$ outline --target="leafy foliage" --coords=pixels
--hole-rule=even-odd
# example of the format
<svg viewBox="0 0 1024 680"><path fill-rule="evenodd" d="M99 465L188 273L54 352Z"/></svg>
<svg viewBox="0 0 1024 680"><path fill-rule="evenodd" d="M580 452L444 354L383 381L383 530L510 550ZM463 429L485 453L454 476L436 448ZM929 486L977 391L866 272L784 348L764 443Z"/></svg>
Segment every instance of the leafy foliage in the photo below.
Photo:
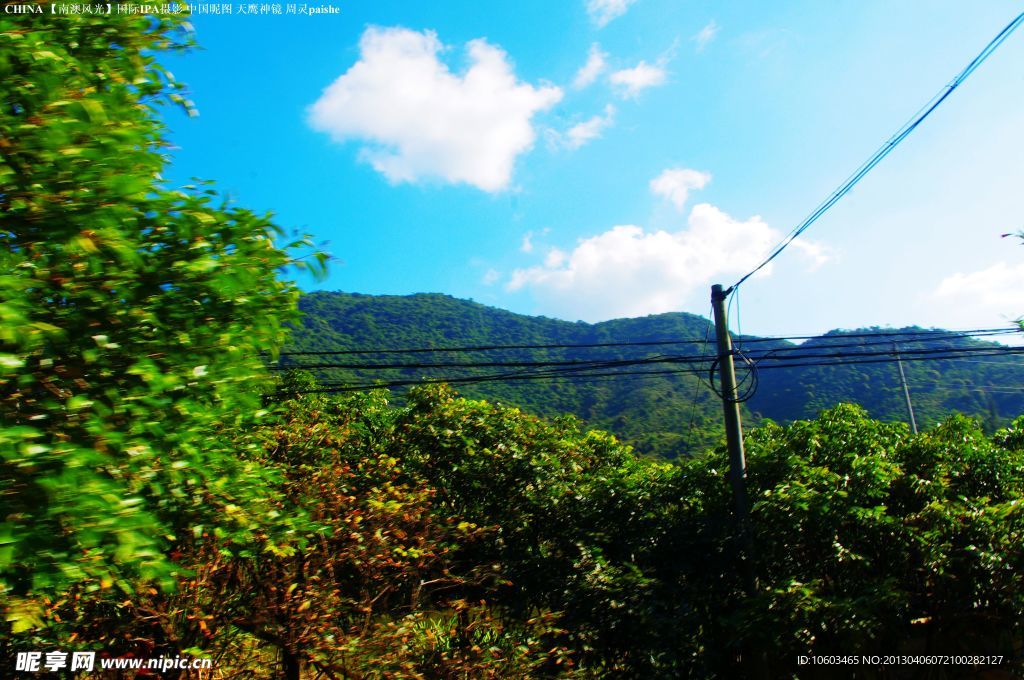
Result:
<svg viewBox="0 0 1024 680"><path fill-rule="evenodd" d="M559 613L559 625L565 629L564 646L577 651L578 664L589 670L651 671L652 640L662 637L661 624L679 605L664 597L652 575L663 555L659 551L678 506L670 491L677 469L670 464L641 459L606 433L582 430L577 420L567 417L550 424L522 414L518 409L461 399L444 390L423 390L412 393L407 415L400 421L403 458L415 461L447 507L475 525L497 527L493 540L460 548L459 557L476 564L499 563L509 583L492 597L509 615L521 620L546 611Z"/></svg>
<svg viewBox="0 0 1024 680"><path fill-rule="evenodd" d="M441 295L379 296L314 291L299 300L304 314L286 349L301 351L335 351L347 349L642 342L655 340L704 338L710 331L707 320L689 314L673 313L587 324L524 316ZM516 405L538 415L556 417L569 412L592 426L610 431L643 453L669 458L697 453L721 440L721 406L716 396L691 373L468 384L458 386L469 397ZM816 366L760 371L760 387L744 408L744 420L755 425L764 417L783 422L814 417L819 410L841 403L858 403L880 420L905 421L906 411L898 370L893 364L856 364L840 366ZM992 356L982 362L957 360L906 362L905 367L919 425L929 428L955 412L982 417L989 433L1024 411L1024 392L1014 389L1024 381L1024 362L1017 356ZM699 341L679 345L489 351L485 354L423 354L401 358L409 364L426 357L433 361L514 361L633 360L661 353L690 355L715 354L713 332L708 346ZM320 380L357 384L494 374L502 369L415 369L383 370L329 369L317 371ZM877 352L879 348L870 328L855 336L838 330L802 344L807 351ZM992 344L964 338L901 342L901 349L983 347ZM340 356L285 357L285 365L339 362ZM794 347L788 342L768 341L749 346L764 350ZM362 355L342 357L349 363L370 363L371 357ZM656 365L653 370L671 369L672 365ZM908 328L901 331L920 332L924 329Z"/></svg>
<svg viewBox="0 0 1024 680"><path fill-rule="evenodd" d="M438 490L402 460L399 421L405 411L391 409L379 395L361 395L340 403L308 398L289 402L259 427L239 434L236 445L249 451L252 459L277 470L269 513L249 534L223 532L221 525L197 528L194 540L178 541L173 554L184 573L173 592L146 588L127 598L79 583L68 597L45 603L44 629L32 641L38 645L69 638L97 646L109 654L147 657L185 653L211 654L229 676L297 678L304 669L344 677L534 677L552 673L571 664L554 612L541 612L527 618L509 618L491 597L508 586L504 565L494 560L472 560L458 555L494 538L497 528L467 521L437 501Z"/></svg>
<svg viewBox="0 0 1024 680"><path fill-rule="evenodd" d="M0 444L0 592L15 597L57 592L82 581L133 592L139 578L171 585L177 570L166 558L165 549L196 525L219 515L223 531L247 531L265 482L260 467L238 458L221 432L259 410L257 391L267 378L259 354L282 345L284 322L294 318L295 288L277 273L295 262L287 247L278 247L279 229L265 217L220 202L210 187L167 190L158 178L165 160L155 106L167 102L185 105L176 82L154 61L154 53L188 44L177 20L136 15L4 16L0 23L0 254ZM11 615L17 628L32 622L25 612Z"/></svg>
<svg viewBox="0 0 1024 680"><path fill-rule="evenodd" d="M751 664L770 662L772 675L794 674L797 654L1005 654L1009 659L1021 639L1024 587L1020 577L1024 467L1018 424L988 439L974 422L959 416L920 436L911 436L905 426L869 420L858 407L842 406L786 428L768 424L750 434L747 447L752 507L753 550L750 560L758 584L754 597L743 597L743 583L725 567L732 561L690 566L692 577L715 598L700 601L716 638L731 629ZM718 547L720 556L735 555L739 538L731 528L724 473L726 458L721 450L684 463L685 495L694 502L689 542ZM737 658L721 657L718 661L723 672Z"/></svg>
<svg viewBox="0 0 1024 680"><path fill-rule="evenodd" d="M708 321L690 314L670 314L589 324L523 316L442 295L384 296L314 292L301 297L302 320L291 337L287 350L330 351L383 347L387 348L598 343L703 337L708 330ZM721 437L719 402L707 389L697 390L697 378L683 373L652 378L624 377L612 379L499 382L460 386L460 391L470 397L517 406L531 413L554 418L570 412L593 427L603 428L633 443L643 452L672 457L713 445ZM600 360L617 361L641 358L652 354L651 346L580 349L534 349L491 351L483 355L425 355L433 360L540 361ZM480 370L405 369L388 371L328 370L316 371L321 381L341 380L356 384L480 374ZM713 342L705 349L701 344L673 346L668 351L686 353L713 352ZM689 427L690 404L697 394L694 428ZM284 365L300 365L311 360L285 357Z"/></svg>
<svg viewBox="0 0 1024 680"><path fill-rule="evenodd" d="M235 446L264 467L275 470L272 508L247 534L224 532L217 524L176 545L176 561L187 571L176 593L141 590L127 600L87 586L49 608L41 640L76 638L122 654L201 652L216 656L229 676L275 671L294 679L302 669L355 677L746 677L766 668L772 677L792 675L798 654L1004 654L1009 659L1022 638L1022 496L1024 492L1024 421L989 438L970 420L956 417L927 433L912 436L903 425L872 421L857 407L843 406L785 428L769 423L748 435L753 550L749 562L756 588L748 595L737 558L740 541L732 518L725 451L717 450L673 464L639 457L604 433L583 431L572 418L548 423L510 408L457 397L442 387L414 391L405 406L389 405L381 392L343 398L306 395L286 402L257 428L239 433ZM293 379L287 389L309 387Z"/></svg>
<svg viewBox="0 0 1024 680"><path fill-rule="evenodd" d="M277 275L296 260L269 219L220 202L207 186L172 192L160 183L162 134L153 107L162 101L186 103L153 54L188 42L175 23L142 16L76 16L0 20L0 266L0 555L0 643L5 651L68 646L121 656L211 655L224 677L490 678L792 676L798 654L955 653L1014 655L1024 640L1024 419L991 435L969 418L954 416L916 437L902 425L871 420L859 406L841 406L784 427L766 421L747 438L752 511L750 553L740 562L743 543L731 515L724 449L669 462L639 456L611 435L587 429L573 416L545 421L507 405L462 398L443 386L414 390L397 406L382 391L334 398L309 393L311 377L289 374L271 393L259 353L279 347L295 314L296 290ZM387 345L575 343L697 335L707 327L696 317L673 315L587 326L499 313L441 298L395 300L389 317L372 298L310 295L297 345L333 349L370 344L413 316L423 325ZM540 392L508 388L493 394L553 412L575 411L665 451L679 451L679 400L694 384L669 377L639 390L630 384ZM504 358L566 358L571 352L509 353ZM780 406L793 394L768 384ZM864 677L884 677L885 670L864 669Z"/></svg>

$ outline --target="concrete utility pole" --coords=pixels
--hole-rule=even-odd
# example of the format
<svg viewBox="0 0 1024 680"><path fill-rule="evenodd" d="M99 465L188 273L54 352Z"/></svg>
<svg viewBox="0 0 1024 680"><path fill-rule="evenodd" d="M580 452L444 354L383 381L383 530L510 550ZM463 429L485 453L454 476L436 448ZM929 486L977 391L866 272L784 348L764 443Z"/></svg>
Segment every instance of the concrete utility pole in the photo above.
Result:
<svg viewBox="0 0 1024 680"><path fill-rule="evenodd" d="M728 329L728 322L726 312L726 301L727 295L720 284L714 284L712 288L712 301L716 334L722 399L729 456L729 475L734 497L734 506L741 533L745 540L748 535L749 505L746 488L746 469L742 430L736 383L732 344Z"/></svg>
<svg viewBox="0 0 1024 680"><path fill-rule="evenodd" d="M753 548L749 522L749 504L746 487L746 466L731 338L729 334L726 307L727 294L718 283L712 286L712 300L718 352L718 362L729 459L729 476L732 488L737 529L737 568L743 581L747 597L756 596L757 585L752 562ZM748 671L744 676L759 679L769 677L765 653L756 649L748 643L740 650L736 661Z"/></svg>
<svg viewBox="0 0 1024 680"><path fill-rule="evenodd" d="M918 434L918 430L912 404L908 386L901 357L898 348L897 343L893 342L893 347L898 366L901 381L910 423L913 434Z"/></svg>

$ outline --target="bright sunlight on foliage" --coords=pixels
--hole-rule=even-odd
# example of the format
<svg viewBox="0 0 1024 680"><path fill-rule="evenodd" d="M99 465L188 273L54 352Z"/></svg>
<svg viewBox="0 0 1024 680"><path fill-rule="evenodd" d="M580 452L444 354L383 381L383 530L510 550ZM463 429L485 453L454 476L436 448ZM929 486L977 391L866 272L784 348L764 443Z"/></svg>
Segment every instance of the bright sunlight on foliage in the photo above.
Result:
<svg viewBox="0 0 1024 680"><path fill-rule="evenodd" d="M0 467L0 650L64 648L124 657L196 655L212 658L222 678L679 678L792 677L798 654L1000 654L1015 660L1024 639L1024 420L988 436L974 420L956 416L917 436L900 424L877 422L856 406L840 406L784 427L769 422L747 434L753 542L747 583L742 579L723 448L674 462L647 457L568 416L545 421L509 406L462 398L444 386L416 389L398 406L383 391L328 398L306 374L270 381L264 368L298 318L296 288L280 274L305 262L324 264L305 238L287 244L271 219L226 203L206 184L174 191L159 179L166 160L156 105L190 105L153 55L188 44L182 24L137 16L0 19ZM862 678L884 677L879 669L864 668Z"/></svg>

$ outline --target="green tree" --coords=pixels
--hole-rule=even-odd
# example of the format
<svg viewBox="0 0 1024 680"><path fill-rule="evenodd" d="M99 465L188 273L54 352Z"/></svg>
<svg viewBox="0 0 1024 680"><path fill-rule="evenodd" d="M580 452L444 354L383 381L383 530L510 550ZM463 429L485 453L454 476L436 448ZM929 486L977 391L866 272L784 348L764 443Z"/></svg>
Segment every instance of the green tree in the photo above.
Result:
<svg viewBox="0 0 1024 680"><path fill-rule="evenodd" d="M166 556L167 546L218 517L218 532L248 531L261 513L265 470L232 448L227 430L260 411L258 391L266 379L260 354L274 353L284 340L284 323L293 319L297 289L278 274L296 261L292 249L309 245L305 239L281 246L281 231L268 218L225 203L206 185L169 190L159 176L167 159L157 107L165 104L189 106L178 83L155 60L160 51L188 47L190 37L178 19L143 16L16 16L0 15L0 375L0 596L15 630L31 626L39 615L37 596L63 591L74 583L131 592L147 579L170 585L176 568Z"/></svg>
<svg viewBox="0 0 1024 680"><path fill-rule="evenodd" d="M1021 578L1024 480L1020 422L988 439L976 422L958 415L922 435L911 435L906 425L871 421L860 407L844 405L784 428L770 423L751 432L746 440L753 535L752 567L757 579L756 593L748 598L738 575L725 452L720 450L684 463L681 492L689 509L682 540L700 557L681 560L679 577L688 583L689 600L700 612L705 667L715 675L735 677L738 650L761 650L747 661L777 677L816 672L795 667L799 654L1002 654L1010 663L1023 633L1024 583ZM872 669L861 669L866 677L888 677Z"/></svg>
<svg viewBox="0 0 1024 680"><path fill-rule="evenodd" d="M389 406L381 393L339 399L308 396L287 400L256 427L238 431L236 444L265 466L279 470L267 516L249 535L222 532L215 526L204 529L204 536L175 542L175 559L183 571L173 592L142 588L129 596L75 589L49 606L37 648L74 639L116 656L152 657L202 653L212 656L224 677L275 677L293 680L315 672L330 677L393 678L532 678L545 670L566 668L567 651L552 642L555 616L548 614L510 620L493 601L507 578L501 562L459 559L458 554L495 538L496 529L467 522L437 502L438 491L403 460L404 444L396 424L404 411ZM287 380L283 387L301 386L301 380ZM277 531L280 518L287 518L285 531Z"/></svg>
<svg viewBox="0 0 1024 680"><path fill-rule="evenodd" d="M460 398L445 387L415 390L396 424L396 456L425 477L437 490L437 504L466 521L495 530L489 539L458 547L455 564L499 565L508 583L486 594L512 620L525 621L544 613L557 613L561 634L551 636L551 643L571 649L577 667L588 673L644 677L669 676L685 664L691 641L686 599L673 578L678 557L672 531L683 520L676 487L678 468L669 462L643 459L608 433L584 429L578 420L568 417L547 422L510 407Z"/></svg>

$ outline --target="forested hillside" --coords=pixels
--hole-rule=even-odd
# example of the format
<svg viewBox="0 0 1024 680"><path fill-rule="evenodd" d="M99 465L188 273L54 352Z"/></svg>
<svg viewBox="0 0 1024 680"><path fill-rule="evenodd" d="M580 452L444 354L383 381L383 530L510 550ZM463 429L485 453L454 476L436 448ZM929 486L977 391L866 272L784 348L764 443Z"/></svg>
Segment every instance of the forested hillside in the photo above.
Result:
<svg viewBox="0 0 1024 680"><path fill-rule="evenodd" d="M290 341L281 365L312 365L323 383L344 386L451 378L462 394L513 404L540 415L553 416L570 413L626 439L643 452L671 457L693 452L719 438L720 404L702 372L662 363L648 369L652 374L638 376L636 367L616 366L616 362L671 355L714 355L714 336L707 319L682 312L589 324L520 315L443 295L377 296L318 291L304 296L299 304L305 316ZM1024 358L1005 356L919 361L912 355L919 349L982 347L990 344L937 330L924 341L919 329L910 327L898 348L908 354L905 369L919 425L926 427L955 412L976 416L991 430L1024 411ZM758 371L759 387L745 406L747 420L790 421L814 416L820 410L843 402L861 404L873 418L905 422L907 414L897 366L891 363L857 363L843 366L810 366ZM552 378L459 384L461 378L502 373L501 367L429 367L434 363L585 361L609 361L605 376L572 378L572 365L552 368L566 372ZM837 331L802 343L800 350L825 355L834 350L863 355L852 360L874 360L892 348L866 331ZM496 345L572 345L577 347L535 349L527 348L464 353L287 355L287 351L327 352L369 349L475 347ZM762 353L796 348L793 343L746 338L737 345ZM416 367L368 370L353 366L400 364ZM578 347L602 343L639 343L607 347ZM672 345L638 344L674 340L690 340ZM398 384L393 390L399 396L408 386Z"/></svg>
<svg viewBox="0 0 1024 680"><path fill-rule="evenodd" d="M574 412L622 432L651 452L691 451L684 424L693 393L702 395L693 419L702 438L712 438L718 401L689 374L613 375L597 382L466 383L465 391L490 394L493 401L467 399L442 386L324 396L302 371L273 376L267 366L294 327L293 347L335 354L283 354L285 364L331 363L320 383L410 379L442 369L431 350L413 367L366 370L405 355L336 354L343 349L472 345L599 345L491 352L489 361L512 373L547 359L547 369L571 370L597 357L607 369L633 368L638 357L699 351L707 321L681 313L590 325L524 317L441 296L386 298L323 293L304 296L280 272L324 262L305 237L289 242L271 219L225 203L211 186L172 188L162 181L165 142L153 100L181 103L180 89L155 56L190 43L181 17L66 15L23 27L0 13L0 69L6 85L0 122L0 410L0 677L161 677L189 680L451 679L835 677L799 663L802 655L902 655L909 663L865 662L857 678L963 677L969 669L1020 677L1024 617L1024 418L993 433L958 415L918 435L847 404L783 427L769 422L746 431L750 522L736 523L723 446L671 461L639 456L615 437L568 418L543 419L522 411ZM847 397L898 412L882 366L845 374L806 365L788 382L766 370L753 409L792 414ZM922 391L925 419L997 379L1018 380L1020 367L1003 361L943 369L926 361L932 382L958 380L958 392ZM793 346L744 338L769 364ZM863 347L872 358L872 333L811 341ZM1020 405L992 401L995 418Z"/></svg>
<svg viewBox="0 0 1024 680"><path fill-rule="evenodd" d="M932 359L941 349L996 347L993 343L958 337L938 329L928 341L903 340L898 343L918 425L928 427L956 412L978 417L987 429L993 430L1024 411L1024 358L1013 355L1006 356L970 355L955 359ZM907 413L898 367L892 363L858 363L844 366L815 366L763 371L760 376L760 388L750 406L765 417L785 421L814 417L818 411L841 402L860 404L875 418L893 421L907 421ZM800 349L824 354L840 346L847 352L864 355L863 359L854 355L851 360L874 361L878 353L891 351L892 344L869 335L850 337L853 332L833 331L827 335L806 341ZM920 329L900 329L912 332Z"/></svg>
<svg viewBox="0 0 1024 680"><path fill-rule="evenodd" d="M590 324L524 316L443 295L381 296L319 292L304 296L299 304L305 315L285 351L447 347L456 346L582 344L656 341L665 339L705 337L707 320L686 313ZM537 380L456 385L462 394L515 405L538 415L553 416L572 413L594 426L604 427L640 445L641 450L670 454L709 443L717 439L717 403L707 390L701 390L692 433L678 405L689 405L696 392L696 378L691 375L667 375L656 378L631 376L605 378ZM508 362L531 361L631 360L663 352L666 348L642 346L503 350L468 355L415 355L418 363L470 361ZM319 369L321 381L363 384L386 381L478 375L496 370L410 368L397 370ZM284 356L283 365L322 365L326 363L382 363L381 358L358 356ZM670 347L671 351L701 352L700 344ZM388 358L392 363L410 361L406 356Z"/></svg>

